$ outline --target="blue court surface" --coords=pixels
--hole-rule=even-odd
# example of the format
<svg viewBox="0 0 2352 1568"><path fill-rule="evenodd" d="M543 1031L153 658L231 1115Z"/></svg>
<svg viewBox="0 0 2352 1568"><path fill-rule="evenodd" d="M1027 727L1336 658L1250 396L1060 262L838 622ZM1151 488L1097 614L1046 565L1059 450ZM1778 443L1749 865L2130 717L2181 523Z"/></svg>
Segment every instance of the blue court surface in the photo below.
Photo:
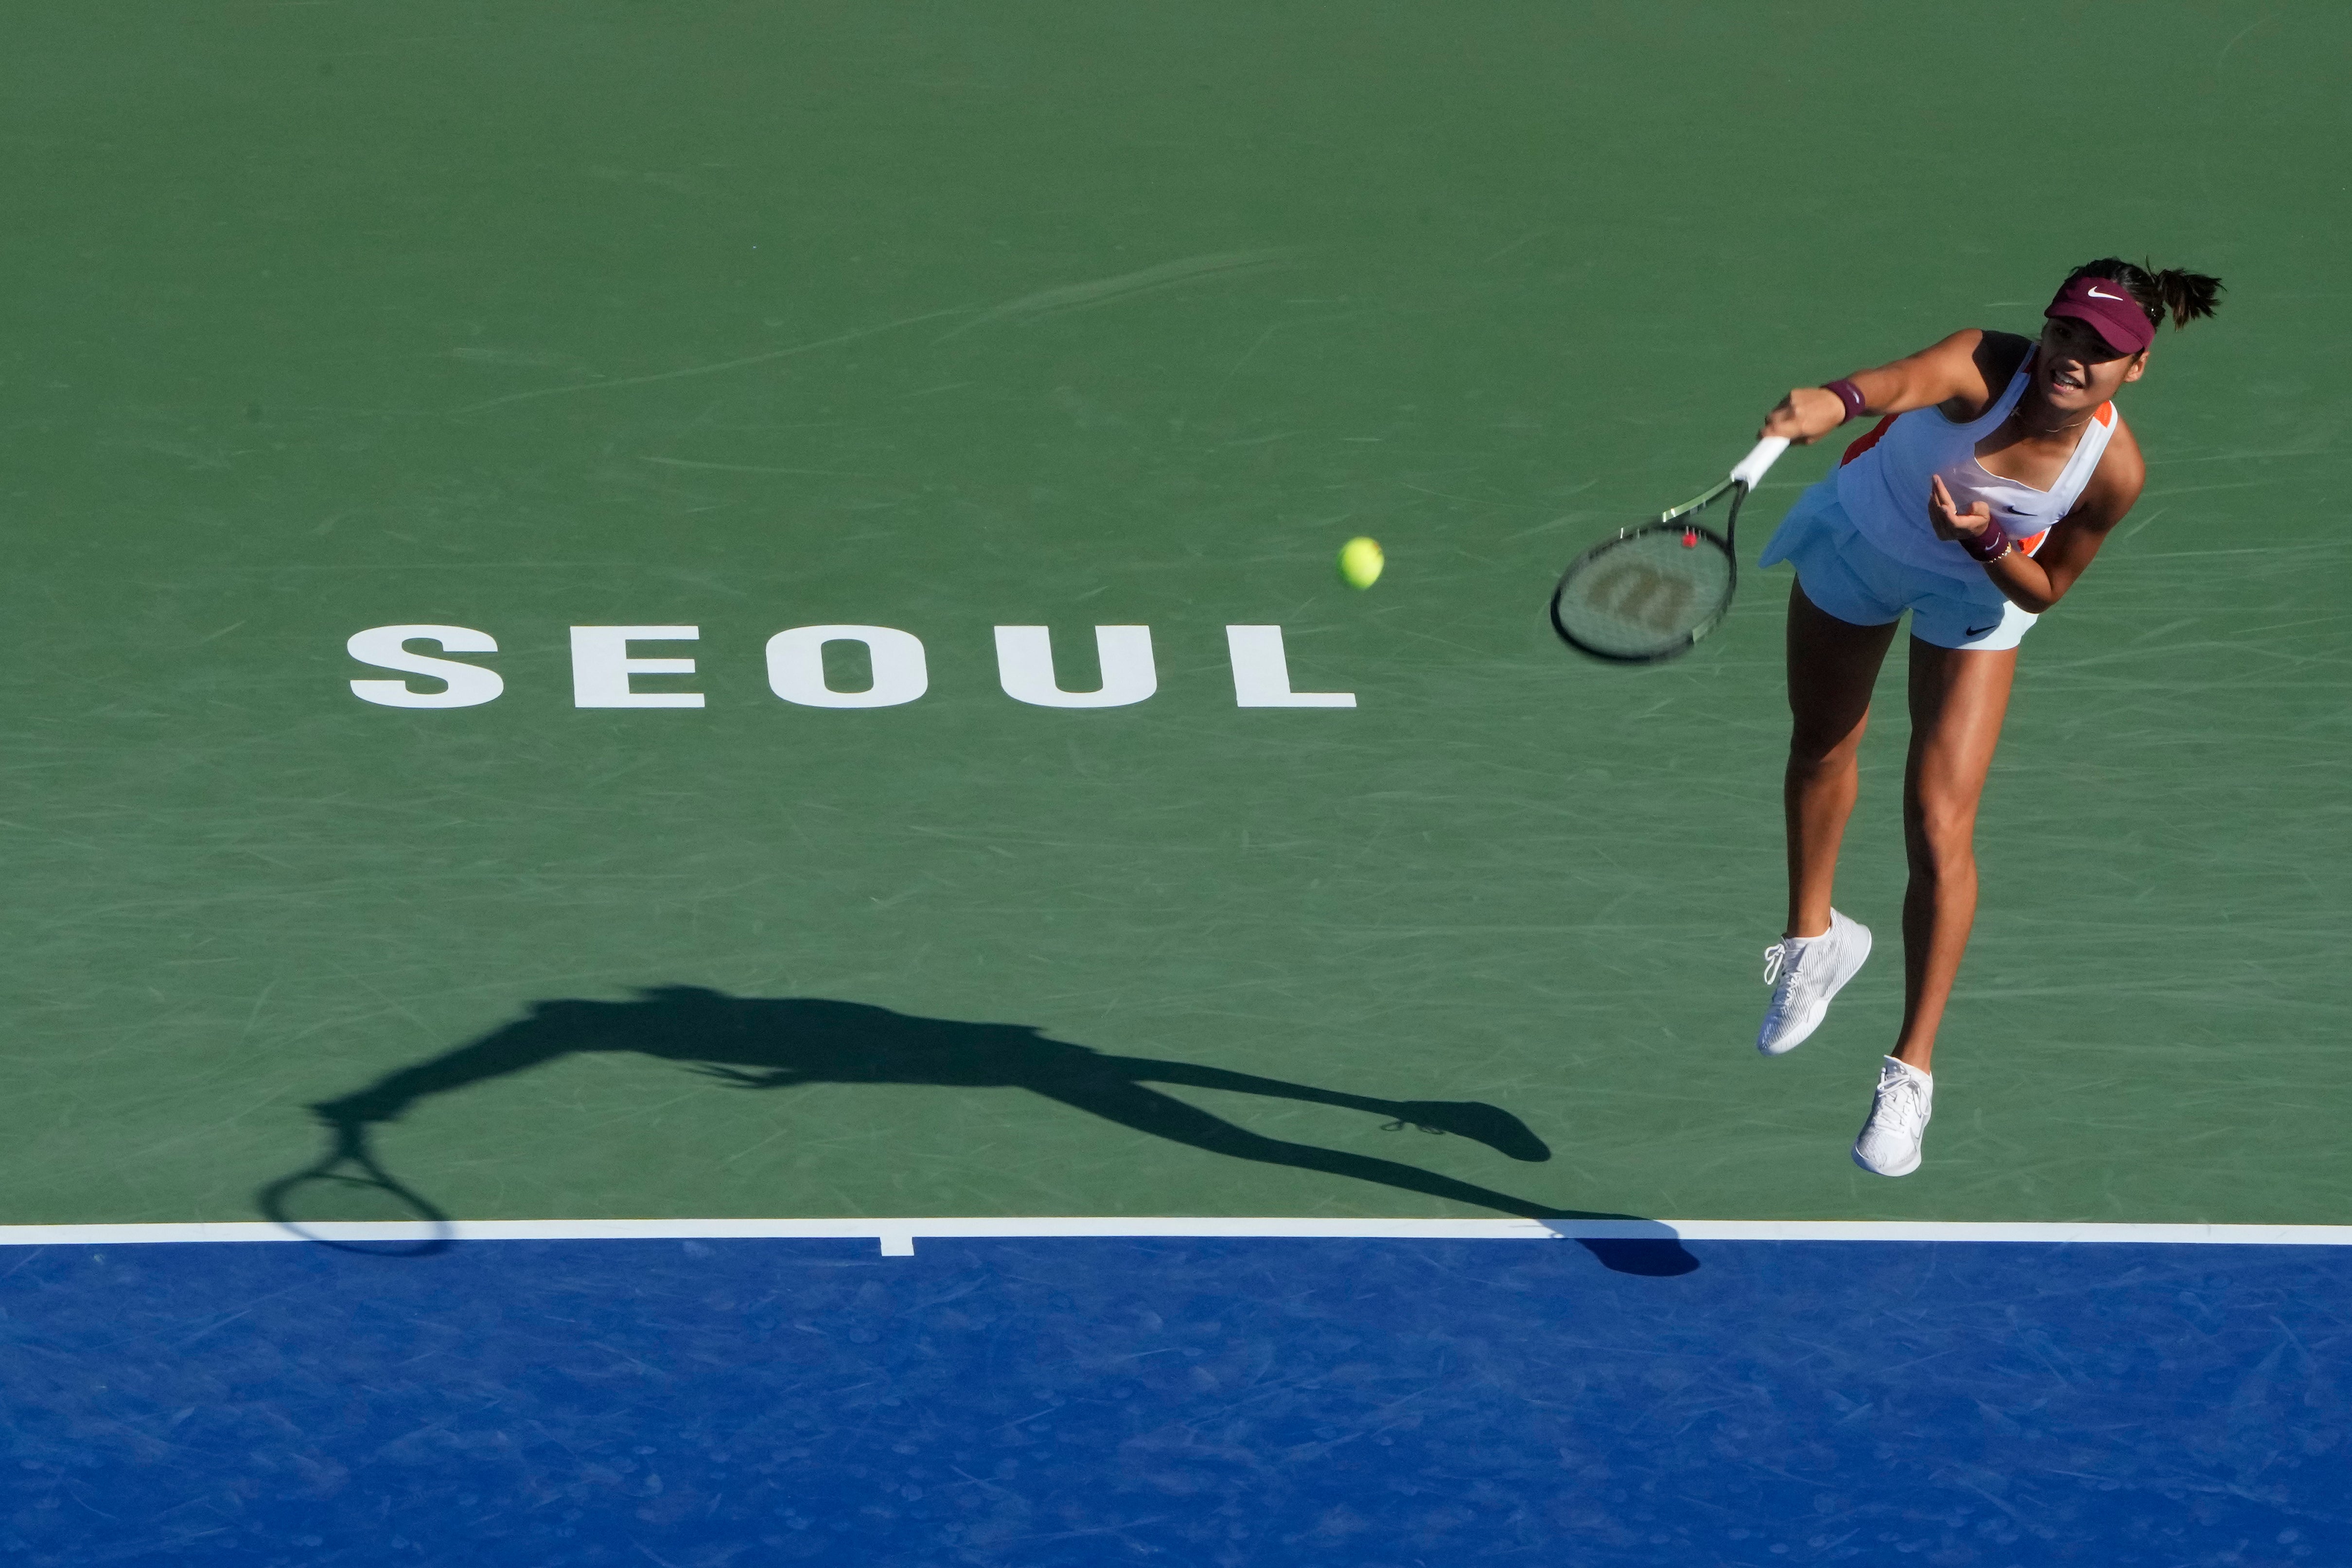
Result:
<svg viewBox="0 0 2352 1568"><path fill-rule="evenodd" d="M12 1493L0 1545L12 1563L653 1563L677 1568L779 1563L993 1564L1579 1563L2286 1564L2352 1562L2347 1453L2352 1250L2337 1246L1137 1237L925 1237L911 1256L886 1257L866 1238L467 1241L421 1247L235 1243L20 1247L5 1258Z"/></svg>

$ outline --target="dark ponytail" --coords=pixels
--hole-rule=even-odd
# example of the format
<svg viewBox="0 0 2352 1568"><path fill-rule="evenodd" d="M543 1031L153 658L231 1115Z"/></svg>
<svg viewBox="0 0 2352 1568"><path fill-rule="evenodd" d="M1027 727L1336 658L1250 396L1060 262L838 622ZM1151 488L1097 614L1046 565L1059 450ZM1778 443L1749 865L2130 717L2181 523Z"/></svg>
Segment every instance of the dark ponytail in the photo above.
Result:
<svg viewBox="0 0 2352 1568"><path fill-rule="evenodd" d="M2112 280L2124 288L2147 314L2152 323L2160 326L2168 313L2177 330L2193 320L2213 316L2224 288L2218 277L2172 268L2153 271L2116 258L2105 258L2074 268L2065 281L2085 277Z"/></svg>

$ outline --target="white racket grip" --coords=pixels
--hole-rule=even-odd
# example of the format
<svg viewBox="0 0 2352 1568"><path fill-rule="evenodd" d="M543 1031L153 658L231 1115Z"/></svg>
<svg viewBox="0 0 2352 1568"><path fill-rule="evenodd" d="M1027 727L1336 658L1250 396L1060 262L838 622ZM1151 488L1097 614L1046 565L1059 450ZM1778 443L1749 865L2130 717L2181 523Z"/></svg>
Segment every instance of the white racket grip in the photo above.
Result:
<svg viewBox="0 0 2352 1568"><path fill-rule="evenodd" d="M1742 484L1751 490L1755 489L1770 467L1790 444L1787 437L1768 437L1759 441L1730 472L1730 479Z"/></svg>

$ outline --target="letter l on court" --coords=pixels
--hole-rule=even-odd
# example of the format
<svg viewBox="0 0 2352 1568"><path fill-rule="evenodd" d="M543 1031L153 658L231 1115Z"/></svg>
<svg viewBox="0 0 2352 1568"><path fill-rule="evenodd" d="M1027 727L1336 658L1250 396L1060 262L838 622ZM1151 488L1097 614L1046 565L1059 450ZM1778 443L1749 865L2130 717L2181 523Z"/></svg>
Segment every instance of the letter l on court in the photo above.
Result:
<svg viewBox="0 0 2352 1568"><path fill-rule="evenodd" d="M1226 628L1237 706L1244 708L1355 708L1357 700L1352 692L1300 692L1291 689L1281 626L1229 625Z"/></svg>

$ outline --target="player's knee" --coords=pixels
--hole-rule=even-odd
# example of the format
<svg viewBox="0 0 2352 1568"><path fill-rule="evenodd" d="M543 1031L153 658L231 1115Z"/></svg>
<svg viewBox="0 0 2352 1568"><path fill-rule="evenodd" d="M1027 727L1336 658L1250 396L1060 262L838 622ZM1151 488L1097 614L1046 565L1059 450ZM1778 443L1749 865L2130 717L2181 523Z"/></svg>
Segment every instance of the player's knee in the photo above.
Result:
<svg viewBox="0 0 2352 1568"><path fill-rule="evenodd" d="M1941 874L1973 863L1973 833L1977 813L1975 800L1943 800L1931 797L1913 802L1906 813L1906 846L1914 869Z"/></svg>
<svg viewBox="0 0 2352 1568"><path fill-rule="evenodd" d="M1792 730L1789 762L1792 768L1812 771L1832 771L1853 766L1862 734L1862 726L1808 725L1801 721Z"/></svg>

